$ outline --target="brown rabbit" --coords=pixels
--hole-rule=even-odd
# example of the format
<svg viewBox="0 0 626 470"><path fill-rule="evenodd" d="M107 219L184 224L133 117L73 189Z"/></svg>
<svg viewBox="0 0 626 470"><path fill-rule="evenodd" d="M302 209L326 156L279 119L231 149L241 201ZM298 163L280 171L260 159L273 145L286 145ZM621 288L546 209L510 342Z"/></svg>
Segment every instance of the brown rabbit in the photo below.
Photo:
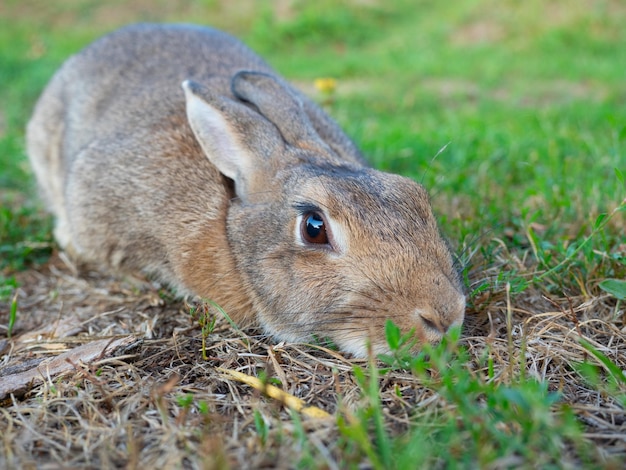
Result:
<svg viewBox="0 0 626 470"><path fill-rule="evenodd" d="M196 295L216 301L236 321L254 320L277 339L306 342L313 336L329 339L355 356L366 356L368 339L376 353L388 350L383 331L388 317L405 331L414 328L420 341L437 342L451 326L462 324L466 299L448 247L441 237L425 190L410 179L369 169L355 145L319 107L284 81L258 56L232 36L209 28L187 25L144 25L129 26L102 38L69 59L55 75L38 102L27 130L28 154L44 196L56 218L55 236L60 246L81 260L100 263L118 271L143 271L173 286L180 295Z"/></svg>

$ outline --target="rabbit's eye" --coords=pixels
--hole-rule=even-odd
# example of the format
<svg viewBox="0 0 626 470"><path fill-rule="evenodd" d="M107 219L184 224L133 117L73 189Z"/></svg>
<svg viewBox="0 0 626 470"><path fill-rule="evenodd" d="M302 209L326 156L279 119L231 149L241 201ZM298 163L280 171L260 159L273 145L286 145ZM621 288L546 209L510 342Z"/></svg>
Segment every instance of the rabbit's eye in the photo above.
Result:
<svg viewBox="0 0 626 470"><path fill-rule="evenodd" d="M301 231L303 240L312 244L328 244L329 242L325 224L323 217L318 212L311 212L303 216L302 220Z"/></svg>

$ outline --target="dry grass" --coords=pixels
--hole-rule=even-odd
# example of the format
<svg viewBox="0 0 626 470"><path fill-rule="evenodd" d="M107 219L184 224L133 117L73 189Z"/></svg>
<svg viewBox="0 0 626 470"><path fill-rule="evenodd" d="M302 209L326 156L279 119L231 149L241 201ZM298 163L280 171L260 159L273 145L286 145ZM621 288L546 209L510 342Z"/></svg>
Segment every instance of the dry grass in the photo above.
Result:
<svg viewBox="0 0 626 470"><path fill-rule="evenodd" d="M19 313L14 337L0 343L3 356L0 372L2 384L26 370L36 370L41 379L4 396L0 416L2 435L1 467L6 468L134 468L152 466L167 468L289 468L308 451L324 459L316 464L328 468L343 467L345 455L337 451L339 435L336 419L296 419L279 403L217 371L217 367L278 379L281 389L332 414L348 416L359 407L363 396L353 373L353 366L366 364L314 345L275 344L253 331L237 332L222 318L208 337L206 362L201 358L201 331L182 302L162 299L156 288L87 271L78 275L56 255L43 269L21 273L18 295ZM479 365L486 354L493 360L495 381L505 383L523 367L528 375L549 383L550 390L559 390L584 424L586 437L595 443L605 457L626 455L626 421L623 408L608 395L587 386L571 366L590 356L577 340L583 336L621 368L626 370L626 335L623 330L623 309L615 312L615 303L605 295L560 299L527 292L515 300L503 286L479 297L470 311L461 343L469 350L472 364ZM380 391L387 428L396 435L407 430L413 418L429 409L450 406L441 397L419 383L419 378L403 371L389 371L380 381ZM45 361L99 340L124 338L131 346L105 351L85 363L80 354L70 359L65 372L49 376ZM7 304L0 304L1 323L6 324ZM498 274L494 269L480 274L487 277ZM510 336L506 315L511 314Z"/></svg>

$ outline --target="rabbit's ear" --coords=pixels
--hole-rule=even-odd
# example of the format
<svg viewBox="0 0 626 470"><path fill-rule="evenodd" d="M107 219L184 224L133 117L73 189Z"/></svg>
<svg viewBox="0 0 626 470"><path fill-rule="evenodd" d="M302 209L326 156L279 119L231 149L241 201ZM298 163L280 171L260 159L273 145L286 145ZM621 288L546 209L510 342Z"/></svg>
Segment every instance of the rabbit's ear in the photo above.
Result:
<svg viewBox="0 0 626 470"><path fill-rule="evenodd" d="M224 97L213 94L207 89L189 79L182 83L186 99L186 110L189 123L206 156L218 169L221 173L235 182L235 190L238 197L245 198L250 189L250 182L266 169L268 160L282 142L275 127L246 106Z"/></svg>
<svg viewBox="0 0 626 470"><path fill-rule="evenodd" d="M328 154L331 150L322 140L311 123L300 99L284 84L272 76L264 73L248 71L240 71L232 78L231 87L232 93L239 99L254 104L262 115L263 115L276 126L285 140L291 145Z"/></svg>

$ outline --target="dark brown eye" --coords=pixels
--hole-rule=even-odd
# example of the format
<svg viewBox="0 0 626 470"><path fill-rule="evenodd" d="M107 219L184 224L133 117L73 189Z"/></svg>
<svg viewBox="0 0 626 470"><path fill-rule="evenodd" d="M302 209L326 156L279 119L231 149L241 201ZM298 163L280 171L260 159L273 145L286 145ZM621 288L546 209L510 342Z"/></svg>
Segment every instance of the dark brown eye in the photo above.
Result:
<svg viewBox="0 0 626 470"><path fill-rule="evenodd" d="M310 212L305 214L302 219L301 229L302 239L311 244L328 244L329 242L323 217L318 212Z"/></svg>

